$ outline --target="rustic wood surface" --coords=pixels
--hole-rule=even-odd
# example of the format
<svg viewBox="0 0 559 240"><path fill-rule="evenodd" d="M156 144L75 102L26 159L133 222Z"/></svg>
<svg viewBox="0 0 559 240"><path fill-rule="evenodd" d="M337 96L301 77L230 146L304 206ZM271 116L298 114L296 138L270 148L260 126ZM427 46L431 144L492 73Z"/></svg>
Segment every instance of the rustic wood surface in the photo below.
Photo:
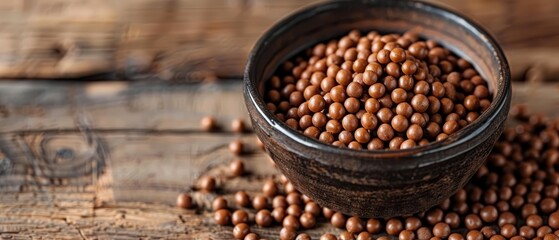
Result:
<svg viewBox="0 0 559 240"><path fill-rule="evenodd" d="M211 201L215 195L193 191L200 175L217 176L218 194L225 194L229 200L237 189L245 189L253 193L260 192L262 181L277 175L267 156L257 147L254 134L235 134L228 127L233 118L248 119L243 105L239 80L218 84L179 85L161 82L157 83L123 82L61 83L13 81L0 83L0 99L3 124L0 128L0 147L4 154L0 161L0 236L21 239L45 237L55 239L177 238L188 239L230 239L231 227L219 227L213 224L212 214L207 211L183 210L173 207L176 195L184 191L192 193L198 206L208 209ZM559 117L559 85L555 83L518 83L514 85L514 102L526 104L535 111ZM240 178L227 177L227 164L237 158L242 158L251 174ZM199 130L200 117L214 115L223 131L214 133L205 133ZM246 145L247 154L237 157L228 152L227 143L240 137ZM278 227L267 229L253 227L253 231L270 239L277 239ZM340 231L324 225L308 232L316 236L326 231L335 232Z"/></svg>
<svg viewBox="0 0 559 240"><path fill-rule="evenodd" d="M260 35L275 22L296 9L318 2L318 0L161 0L24 0L1 0L0 8L0 78L70 78L92 76L116 79L155 79L183 81L213 80L217 78L237 78L241 76L247 54ZM511 56L520 56L511 58L515 78L521 79L523 71L530 66L537 66L559 73L559 60L555 56L559 55L559 0L500 0L496 1L478 0L428 0L454 8L479 22L493 34Z"/></svg>
<svg viewBox="0 0 559 240"><path fill-rule="evenodd" d="M108 73L100 77L126 80L131 79L148 81L58 82L9 80L0 82L0 233L1 239L127 239L150 238L175 239L231 239L231 227L218 227L213 224L212 214L204 210L182 210L173 206L177 194L184 191L193 193L196 204L206 209L215 195L193 191L197 179L202 175L218 176L218 194L224 194L230 199L235 191L242 188L254 193L259 191L264 180L278 175L267 157L256 145L254 134L234 134L229 126L232 119L240 118L248 120L241 95L241 86L238 78L247 52L261 32L290 11L312 1L235 0L209 1L179 0L142 0L138 1L80 0L24 1L0 0L0 78L57 78L78 77ZM554 0L524 1L451 0L445 2L479 21L495 34L506 50L515 78L522 81L513 84L513 102L527 105L535 111L559 118L559 14L559 2ZM242 158L251 174L238 178L228 177L225 168L235 158ZM215 133L204 133L199 130L200 117L214 115L223 129ZM247 154L238 157L228 153L227 143L240 137L247 146ZM181 80L231 78L217 83L184 84L151 80ZM253 227L253 231L269 239L277 239L279 227L265 229ZM326 224L308 232L317 236L324 232L339 232Z"/></svg>

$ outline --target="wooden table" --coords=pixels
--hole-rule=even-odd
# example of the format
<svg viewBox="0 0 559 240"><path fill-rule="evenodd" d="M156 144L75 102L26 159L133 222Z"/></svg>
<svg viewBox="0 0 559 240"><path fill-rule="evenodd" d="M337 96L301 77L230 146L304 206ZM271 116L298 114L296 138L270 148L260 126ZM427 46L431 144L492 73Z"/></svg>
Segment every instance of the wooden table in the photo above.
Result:
<svg viewBox="0 0 559 240"><path fill-rule="evenodd" d="M16 34L19 24L27 23L21 30L22 39L35 40L26 51L6 51L5 44L0 45L1 56L18 56L20 61L0 61L0 76L7 78L61 78L91 76L109 79L104 81L44 81L6 80L0 82L0 119L0 238L15 239L43 238L50 239L125 239L129 238L230 239L231 227L218 227L213 222L212 213L202 210L183 210L173 206L178 192L191 192L198 207L207 209L215 194L190 191L201 175L217 176L218 192L231 199L232 193L241 188L253 193L260 192L262 181L278 175L265 153L258 148L253 133L237 134L230 130L231 119L248 119L241 95L240 75L246 54L257 37L274 21L308 1L236 1L142 0L138 1L121 1L114 7L110 1L83 1L83 6L66 1L26 1L21 7L18 1L1 1L1 23L11 22L0 30L5 35ZM524 1L451 0L446 3L479 21L493 33L503 45L510 61L515 81L513 88L513 102L527 104L535 112L542 112L550 116L559 116L559 85L556 81L559 67L559 2L554 0ZM227 164L237 158L242 158L251 174L240 178L226 177ZM200 119L208 115L214 115L223 131L205 134L199 127ZM241 137L247 148L248 154L237 157L228 152L227 143ZM270 239L278 239L279 226L270 229L252 228L261 236ZM314 237L326 232L339 232L326 224L309 231ZM60 39L52 36L67 36L68 44L48 45ZM92 28L85 32L79 30L86 25ZM191 24L204 20L205 26ZM67 9L80 9L79 15ZM53 35L44 35L46 30L54 31ZM216 11L220 14L202 18ZM52 46L62 46L48 53ZM215 8L207 2L219 3Z"/></svg>

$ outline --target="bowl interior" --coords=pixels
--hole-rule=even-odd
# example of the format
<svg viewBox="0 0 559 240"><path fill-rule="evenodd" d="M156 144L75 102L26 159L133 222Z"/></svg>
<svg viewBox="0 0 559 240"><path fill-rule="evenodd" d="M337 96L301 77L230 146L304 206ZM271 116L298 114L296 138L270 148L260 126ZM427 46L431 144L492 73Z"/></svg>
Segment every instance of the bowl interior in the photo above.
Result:
<svg viewBox="0 0 559 240"><path fill-rule="evenodd" d="M415 156L427 154L429 149L443 150L465 141L468 135L479 134L496 113L504 108L508 96L510 75L507 62L501 50L491 36L480 27L466 18L443 8L422 2L395 0L389 1L374 0L370 1L334 1L313 6L288 17L267 32L256 45L249 58L245 74L246 91L253 99L258 110L268 122L290 137L299 139L302 144L320 148L325 151L345 154L350 157L364 157L358 153L369 152L368 157L387 159L396 157L411 159ZM283 62L319 42L324 42L347 33L354 28L364 32L372 30L384 33L400 33L411 30L417 32L422 38L434 40L470 62L486 81L493 96L493 101L489 109L474 122L447 139L424 146L405 150L379 151L360 151L336 148L305 136L293 130L267 110L263 98L264 84Z"/></svg>

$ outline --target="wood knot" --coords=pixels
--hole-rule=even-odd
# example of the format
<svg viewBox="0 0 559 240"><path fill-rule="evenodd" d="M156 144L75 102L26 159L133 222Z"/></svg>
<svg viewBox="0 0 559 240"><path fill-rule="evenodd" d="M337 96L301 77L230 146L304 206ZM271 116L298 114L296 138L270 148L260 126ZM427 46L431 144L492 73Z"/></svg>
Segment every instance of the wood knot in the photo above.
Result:
<svg viewBox="0 0 559 240"><path fill-rule="evenodd" d="M63 58L67 56L74 55L78 52L79 48L78 44L73 40L69 39L65 39L55 43L52 49L55 54L60 58Z"/></svg>

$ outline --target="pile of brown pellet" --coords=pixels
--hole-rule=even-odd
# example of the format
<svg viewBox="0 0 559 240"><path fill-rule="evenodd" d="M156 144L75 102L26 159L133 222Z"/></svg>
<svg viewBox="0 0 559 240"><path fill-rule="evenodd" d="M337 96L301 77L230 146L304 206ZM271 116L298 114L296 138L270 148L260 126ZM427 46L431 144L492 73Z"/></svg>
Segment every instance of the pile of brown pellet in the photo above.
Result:
<svg viewBox="0 0 559 240"><path fill-rule="evenodd" d="M369 239L481 239L559 239L559 210L557 205L559 197L559 119L548 119L541 115L527 115L525 107L517 106L512 108L511 113L518 122L514 127L506 129L495 146L486 163L477 172L465 187L439 205L427 211L408 216L396 217L388 219L364 219L357 216L348 216L321 206L296 190L292 184L283 176L276 180L270 179L263 184L261 194L250 196L244 191L237 192L234 197L234 203L230 203L224 198L218 195L213 201L214 219L216 224L224 226L233 226L232 234L235 239L260 239L256 232L261 228L281 225L282 229L274 239L291 240L312 239L304 230L313 228L318 224L328 223L344 231L337 236L328 233L321 236L319 240L352 239L364 240ZM232 176L241 176L244 171L244 163L237 159L228 166ZM180 194L176 204L181 207L192 207L192 200L188 194ZM216 181L211 178L202 178L200 187L207 192L213 190ZM255 213L254 219L249 218L249 213Z"/></svg>
<svg viewBox="0 0 559 240"><path fill-rule="evenodd" d="M362 36L356 29L341 38L318 44L301 55L283 64L266 84L265 99L267 103L267 108L288 125L308 136L339 147L346 147L354 149L406 149L444 139L477 119L491 104L491 96L486 83L467 60L458 57L447 49L430 40L423 41L414 32L381 35L374 31Z"/></svg>

